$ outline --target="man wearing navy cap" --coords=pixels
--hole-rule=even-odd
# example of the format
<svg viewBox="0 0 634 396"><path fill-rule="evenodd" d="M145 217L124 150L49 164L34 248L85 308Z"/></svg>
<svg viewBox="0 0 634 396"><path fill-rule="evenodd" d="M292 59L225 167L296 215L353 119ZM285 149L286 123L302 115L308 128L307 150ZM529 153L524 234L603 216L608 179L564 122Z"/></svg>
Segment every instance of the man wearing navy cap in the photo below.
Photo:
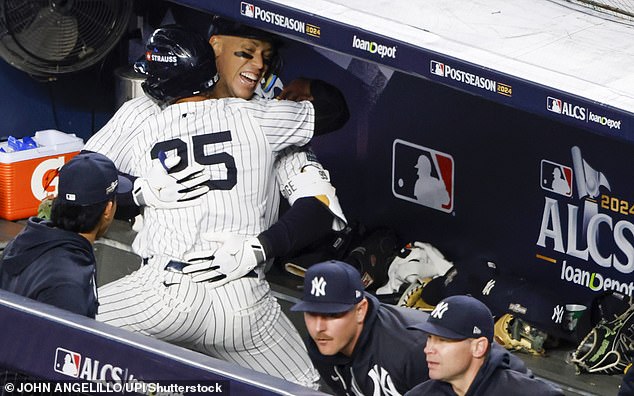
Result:
<svg viewBox="0 0 634 396"><path fill-rule="evenodd" d="M120 178L114 164L106 157L97 153L83 153L74 157L59 170L58 193L51 207L51 222L35 217L30 218L22 232L8 244L0 261L0 288L82 315L94 318L97 311L97 302L95 278L95 258L92 244L108 230L116 211L116 195L130 192L133 186L128 179Z"/></svg>
<svg viewBox="0 0 634 396"><path fill-rule="evenodd" d="M413 388L407 395L539 395L563 395L563 392L547 383L512 369L509 351L493 347L494 323L491 312L485 304L470 296L456 295L444 299L438 303L425 322L420 323L410 328L421 330L428 335L427 344L424 349L430 380Z"/></svg>
<svg viewBox="0 0 634 396"><path fill-rule="evenodd" d="M305 323L311 338L306 341L310 357L324 381L336 394L399 395L428 378L425 357L423 352L426 336L418 331L408 330L407 327L426 319L426 313L412 309L383 304L371 295L365 292L359 272L349 264L338 261L328 261L311 266L305 274L304 283L304 294L301 302L293 306L291 310L304 312Z"/></svg>

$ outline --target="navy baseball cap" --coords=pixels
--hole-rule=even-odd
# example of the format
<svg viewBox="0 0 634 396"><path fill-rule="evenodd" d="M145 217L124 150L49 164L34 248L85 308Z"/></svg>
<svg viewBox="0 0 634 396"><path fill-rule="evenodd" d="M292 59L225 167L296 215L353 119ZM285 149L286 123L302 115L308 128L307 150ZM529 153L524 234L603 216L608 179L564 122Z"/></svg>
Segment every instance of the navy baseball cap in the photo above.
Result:
<svg viewBox="0 0 634 396"><path fill-rule="evenodd" d="M85 152L77 155L61 167L59 172L58 193L57 199L63 202L78 205L91 205L109 200L116 194L123 194L132 190L132 182L127 178L118 176L118 172L113 162L104 155L93 152Z"/></svg>
<svg viewBox="0 0 634 396"><path fill-rule="evenodd" d="M350 310L364 298L364 287L362 283L360 273L352 266L344 262L333 260L324 262L312 265L305 273L303 294L302 301L291 307L291 311L297 311L332 314L346 312Z"/></svg>
<svg viewBox="0 0 634 396"><path fill-rule="evenodd" d="M448 339L459 340L474 338L485 337L492 343L494 332L494 321L490 310L485 304L477 299L470 296L460 295L456 295L445 298L438 303L425 322L409 327L411 328L421 330L427 333Z"/></svg>
<svg viewBox="0 0 634 396"><path fill-rule="evenodd" d="M214 35L221 35L241 37L250 38L258 40L270 42L275 48L279 48L282 44L281 39L276 35L263 30L246 25L239 22L223 18L219 16L214 16L209 27L207 37L209 38Z"/></svg>

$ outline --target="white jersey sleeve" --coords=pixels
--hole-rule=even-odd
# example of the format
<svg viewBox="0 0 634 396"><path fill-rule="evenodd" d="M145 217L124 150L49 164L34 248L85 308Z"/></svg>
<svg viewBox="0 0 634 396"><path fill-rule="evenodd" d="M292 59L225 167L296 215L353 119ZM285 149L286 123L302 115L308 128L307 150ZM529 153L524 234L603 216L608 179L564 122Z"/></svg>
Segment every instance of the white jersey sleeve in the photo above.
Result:
<svg viewBox="0 0 634 396"><path fill-rule="evenodd" d="M108 122L94 135L88 140L84 147L85 150L101 153L111 159L120 171L132 174L129 167L122 166L127 160L129 152L126 148L130 145L134 135L140 132L143 124L148 118L160 113L160 107L153 102L148 96L143 96L135 98L124 103Z"/></svg>
<svg viewBox="0 0 634 396"><path fill-rule="evenodd" d="M314 108L311 102L307 101L298 102L286 100L267 100L255 98L247 102L245 106L251 116L259 125L263 133L267 136L273 152L278 152L289 146L302 146L308 143L312 139L314 132L315 118Z"/></svg>

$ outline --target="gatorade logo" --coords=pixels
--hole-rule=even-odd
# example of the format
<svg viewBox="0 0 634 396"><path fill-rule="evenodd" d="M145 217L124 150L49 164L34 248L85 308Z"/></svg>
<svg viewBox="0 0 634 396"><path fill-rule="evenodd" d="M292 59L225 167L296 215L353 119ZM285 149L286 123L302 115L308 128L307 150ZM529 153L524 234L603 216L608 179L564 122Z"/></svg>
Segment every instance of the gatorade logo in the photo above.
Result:
<svg viewBox="0 0 634 396"><path fill-rule="evenodd" d="M38 200L42 200L49 194L53 194L57 191L58 179L56 172L56 170L62 167L65 163L64 156L59 156L59 157L48 159L40 163L34 170L31 177L30 185L33 196Z"/></svg>

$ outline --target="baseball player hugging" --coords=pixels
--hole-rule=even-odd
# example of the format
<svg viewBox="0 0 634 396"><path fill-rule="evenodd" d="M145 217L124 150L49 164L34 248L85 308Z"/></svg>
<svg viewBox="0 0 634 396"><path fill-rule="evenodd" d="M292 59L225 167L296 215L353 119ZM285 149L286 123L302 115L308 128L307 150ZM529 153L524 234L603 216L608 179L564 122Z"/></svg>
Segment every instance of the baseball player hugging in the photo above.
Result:
<svg viewBox="0 0 634 396"><path fill-rule="evenodd" d="M180 26L171 25L158 28L147 41L145 58L134 66L148 77L142 86L146 95L126 102L106 125L87 142L85 150L99 152L113 160L119 171L136 177L133 193L135 202L143 208L144 222L133 243L133 249L147 262L137 272L99 288L98 320L174 343L263 372L315 388L319 379L298 333L272 296L263 272L265 261L305 241L301 240L279 244L280 228L292 230L300 225L295 219L276 229L280 187L289 183L300 186L289 199L293 202L307 197L326 213L327 227L339 228L346 222L326 172L304 146L316 135L340 128L348 117L345 101L337 89L323 82L307 82L297 86L306 91L292 100L266 100L251 97L261 81L270 76L279 62L276 37L258 30L218 19L210 41Z"/></svg>

